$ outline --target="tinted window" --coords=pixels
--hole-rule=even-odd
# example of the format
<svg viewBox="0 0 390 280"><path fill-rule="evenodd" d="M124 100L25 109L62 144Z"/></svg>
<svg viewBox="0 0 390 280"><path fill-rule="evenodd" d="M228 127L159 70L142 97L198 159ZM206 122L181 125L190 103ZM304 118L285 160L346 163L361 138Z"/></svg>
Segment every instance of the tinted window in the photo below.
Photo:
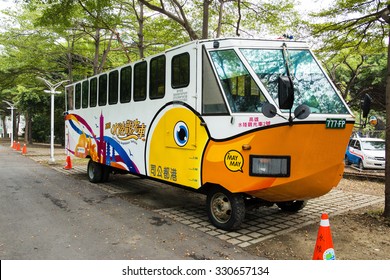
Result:
<svg viewBox="0 0 390 280"><path fill-rule="evenodd" d="M95 107L97 104L97 78L95 77L90 80L90 107Z"/></svg>
<svg viewBox="0 0 390 280"><path fill-rule="evenodd" d="M147 65L146 61L144 61L139 63L134 66L134 88L133 92L134 96L134 100L137 101L145 100L146 98L147 84Z"/></svg>
<svg viewBox="0 0 390 280"><path fill-rule="evenodd" d="M89 82L87 81L83 81L82 84L82 108L86 108L88 107L88 103L89 87Z"/></svg>
<svg viewBox="0 0 390 280"><path fill-rule="evenodd" d="M73 101L74 87L72 86L66 88L67 100L67 110L73 110Z"/></svg>
<svg viewBox="0 0 390 280"><path fill-rule="evenodd" d="M188 53L184 53L173 57L172 60L172 68L171 70L172 80L171 82L172 88L176 88L185 87L189 85L190 69L190 58Z"/></svg>
<svg viewBox="0 0 390 280"><path fill-rule="evenodd" d="M149 94L151 99L155 99L164 97L165 93L165 65L166 61L165 56L158 56L160 57L153 58L150 63L150 87Z"/></svg>
<svg viewBox="0 0 390 280"><path fill-rule="evenodd" d="M116 104L118 101L118 75L119 77L118 71L114 71L110 73L109 74L109 104Z"/></svg>
<svg viewBox="0 0 390 280"><path fill-rule="evenodd" d="M106 74L99 76L99 98L98 102L99 106L103 106L107 104L107 76Z"/></svg>
<svg viewBox="0 0 390 280"><path fill-rule="evenodd" d="M132 68L129 66L121 69L120 84L120 102L122 103L126 103L130 102L131 98L131 84Z"/></svg>
<svg viewBox="0 0 390 280"><path fill-rule="evenodd" d="M81 105L81 85L79 82L77 85L76 83L75 92L75 109L80 109Z"/></svg>

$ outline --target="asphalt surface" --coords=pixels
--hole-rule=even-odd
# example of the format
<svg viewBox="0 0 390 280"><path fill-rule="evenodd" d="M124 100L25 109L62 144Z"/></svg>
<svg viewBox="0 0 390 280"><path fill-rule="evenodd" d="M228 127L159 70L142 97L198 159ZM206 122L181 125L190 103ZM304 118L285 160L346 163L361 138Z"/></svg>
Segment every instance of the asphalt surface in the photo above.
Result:
<svg viewBox="0 0 390 280"><path fill-rule="evenodd" d="M326 212L332 215L339 215L350 210L383 202L383 197L334 190L324 196L309 201L306 207L298 213L284 213L276 207L265 207L249 210L241 229L233 232L226 232L215 228L209 223L205 209L205 196L157 182L128 175L112 175L108 183L100 184L93 184L88 181L86 173L86 160L72 158L73 165L71 169L64 169L66 156L63 149L57 147L55 156L57 165L48 165L50 146L28 147L26 156L9 148L7 142L3 142L0 151L0 259L203 259L256 259L242 249L275 236L288 233L309 224L319 223L321 214Z"/></svg>
<svg viewBox="0 0 390 280"><path fill-rule="evenodd" d="M86 259L98 260L117 259L252 259L255 258L237 247L190 227L167 220L164 216L123 199L117 195L90 183L85 176L81 178L61 173L46 165L39 164L28 157L22 155L6 146L0 146L0 259L73 259L77 260Z"/></svg>

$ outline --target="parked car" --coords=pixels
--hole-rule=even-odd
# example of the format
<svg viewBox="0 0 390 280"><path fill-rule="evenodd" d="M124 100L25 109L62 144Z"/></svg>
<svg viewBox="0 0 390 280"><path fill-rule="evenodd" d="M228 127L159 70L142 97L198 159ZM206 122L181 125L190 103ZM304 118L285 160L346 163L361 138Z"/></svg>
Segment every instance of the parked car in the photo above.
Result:
<svg viewBox="0 0 390 280"><path fill-rule="evenodd" d="M350 139L346 152L345 157L345 165L353 164L357 165L361 169L385 169L385 142L383 139L375 138L366 138L354 137Z"/></svg>

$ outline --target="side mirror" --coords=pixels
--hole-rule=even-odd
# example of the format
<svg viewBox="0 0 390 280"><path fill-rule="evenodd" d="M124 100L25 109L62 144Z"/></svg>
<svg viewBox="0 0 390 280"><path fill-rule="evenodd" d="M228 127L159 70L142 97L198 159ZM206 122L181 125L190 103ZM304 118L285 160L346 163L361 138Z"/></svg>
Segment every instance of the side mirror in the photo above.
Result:
<svg viewBox="0 0 390 280"><path fill-rule="evenodd" d="M268 103L265 103L262 108L262 112L265 116L269 118L273 118L277 113L277 111L276 107L272 104Z"/></svg>
<svg viewBox="0 0 390 280"><path fill-rule="evenodd" d="M366 94L363 101L362 110L363 114L363 118L367 118L370 110L371 104L371 97L367 94Z"/></svg>
<svg viewBox="0 0 390 280"><path fill-rule="evenodd" d="M311 113L310 107L309 107L306 105L302 104L298 106L294 111L295 118L302 120L302 119L306 119Z"/></svg>
<svg viewBox="0 0 390 280"><path fill-rule="evenodd" d="M294 91L293 84L290 77L286 76L279 76L278 81L278 92L279 108L282 109L286 109L291 110L294 100Z"/></svg>

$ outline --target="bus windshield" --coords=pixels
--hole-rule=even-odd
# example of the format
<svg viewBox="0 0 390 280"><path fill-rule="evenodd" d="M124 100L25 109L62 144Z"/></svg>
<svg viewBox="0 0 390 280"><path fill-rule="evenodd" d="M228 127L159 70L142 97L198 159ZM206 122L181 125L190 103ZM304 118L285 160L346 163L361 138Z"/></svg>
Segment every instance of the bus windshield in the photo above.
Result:
<svg viewBox="0 0 390 280"><path fill-rule="evenodd" d="M233 49L212 51L211 50L210 55L217 72L219 78L224 92L230 107L233 113L242 112L250 113L251 112L261 112L262 106L266 101L266 99L251 75L236 53Z"/></svg>
<svg viewBox="0 0 390 280"><path fill-rule="evenodd" d="M311 54L308 50L287 50L287 55L285 55L294 86L295 99L293 109L302 104L309 106L312 113L325 114L348 114L348 110ZM278 85L278 76L287 74L285 60L282 50L252 49L242 49L240 50L271 96L275 100L277 105Z"/></svg>

